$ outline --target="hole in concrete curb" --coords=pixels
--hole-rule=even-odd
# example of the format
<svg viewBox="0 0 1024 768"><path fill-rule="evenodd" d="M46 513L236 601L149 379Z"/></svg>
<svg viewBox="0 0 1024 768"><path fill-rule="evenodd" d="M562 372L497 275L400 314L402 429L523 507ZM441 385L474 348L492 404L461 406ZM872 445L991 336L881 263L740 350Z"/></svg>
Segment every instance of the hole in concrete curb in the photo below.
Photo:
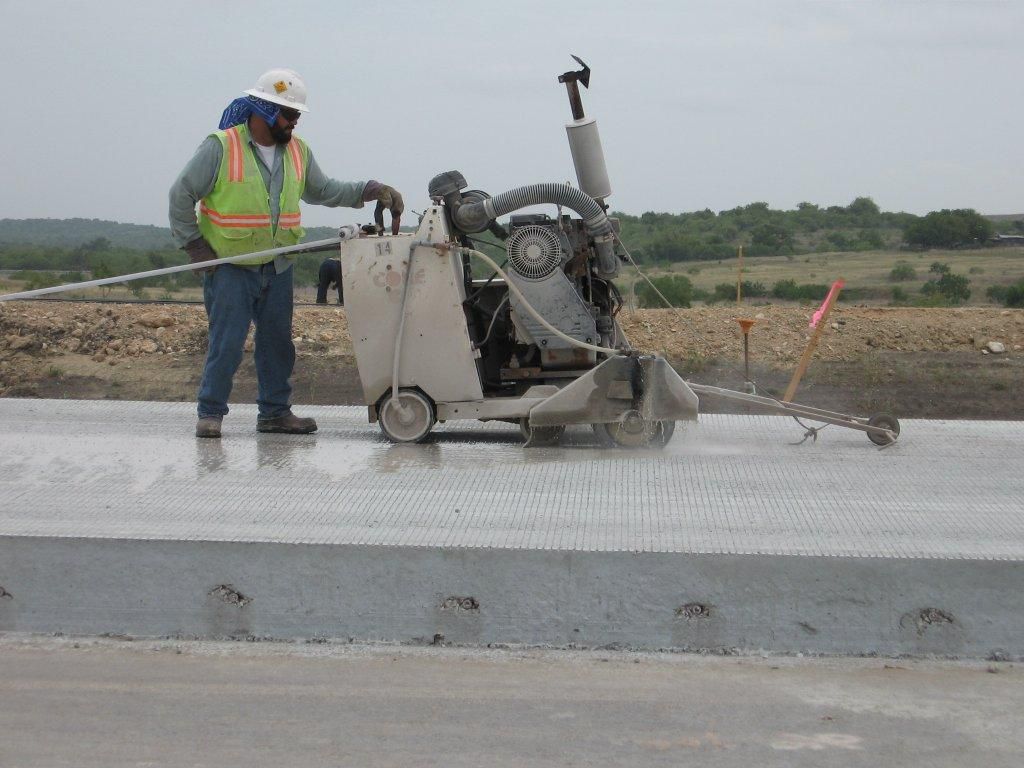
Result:
<svg viewBox="0 0 1024 768"><path fill-rule="evenodd" d="M918 635L923 635L929 627L934 625L955 624L955 619L953 615L940 609L932 607L927 607L914 612L909 612L901 618L901 625L905 625L913 622Z"/></svg>
<svg viewBox="0 0 1024 768"><path fill-rule="evenodd" d="M818 630L812 625L806 622L798 622L798 626L804 631L808 634L813 635L818 634Z"/></svg>
<svg viewBox="0 0 1024 768"><path fill-rule="evenodd" d="M680 618L693 619L703 619L710 618L711 614L712 605L695 602L691 602L678 607L675 611L675 615Z"/></svg>
<svg viewBox="0 0 1024 768"><path fill-rule="evenodd" d="M252 599L243 595L230 584L224 584L216 587L209 592L208 596L216 598L226 603L243 607L252 601Z"/></svg>
<svg viewBox="0 0 1024 768"><path fill-rule="evenodd" d="M7 591L4 587L0 586L0 599L13 599L13 595Z"/></svg>
<svg viewBox="0 0 1024 768"><path fill-rule="evenodd" d="M479 610L479 602L472 596L467 597L449 596L443 600L440 606L441 610L466 611L475 611Z"/></svg>

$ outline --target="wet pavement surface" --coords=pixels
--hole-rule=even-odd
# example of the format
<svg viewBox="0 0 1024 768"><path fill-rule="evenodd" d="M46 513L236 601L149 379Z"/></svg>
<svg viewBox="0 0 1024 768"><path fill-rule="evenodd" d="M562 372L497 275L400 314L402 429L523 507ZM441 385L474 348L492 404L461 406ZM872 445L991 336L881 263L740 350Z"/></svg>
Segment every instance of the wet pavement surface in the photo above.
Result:
<svg viewBox="0 0 1024 768"><path fill-rule="evenodd" d="M195 405L182 403L0 399L0 535L419 546L598 551L740 553L906 558L1024 560L1024 472L1024 426L1020 422L907 420L898 443L879 451L863 433L832 426L798 446L804 430L788 417L704 414L699 423L681 426L665 451L600 449L586 428L571 429L560 448L524 448L516 427L501 423L455 422L437 426L426 444L392 445L366 419L366 408L336 406L296 407L298 414L315 416L321 429L311 436L257 434L255 406L236 406L225 420L222 440L197 440L193 435Z"/></svg>

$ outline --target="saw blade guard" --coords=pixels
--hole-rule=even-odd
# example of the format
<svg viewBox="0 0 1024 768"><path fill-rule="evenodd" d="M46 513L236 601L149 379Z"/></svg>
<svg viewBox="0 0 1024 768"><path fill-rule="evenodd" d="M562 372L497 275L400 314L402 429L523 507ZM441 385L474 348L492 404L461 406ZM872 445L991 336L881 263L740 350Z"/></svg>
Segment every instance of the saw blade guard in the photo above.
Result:
<svg viewBox="0 0 1024 768"><path fill-rule="evenodd" d="M698 397L663 357L651 355L621 355L608 359L555 394L532 408L529 415L530 423L537 427L580 424L619 423L631 418L640 418L647 422L680 421L696 421L698 414Z"/></svg>

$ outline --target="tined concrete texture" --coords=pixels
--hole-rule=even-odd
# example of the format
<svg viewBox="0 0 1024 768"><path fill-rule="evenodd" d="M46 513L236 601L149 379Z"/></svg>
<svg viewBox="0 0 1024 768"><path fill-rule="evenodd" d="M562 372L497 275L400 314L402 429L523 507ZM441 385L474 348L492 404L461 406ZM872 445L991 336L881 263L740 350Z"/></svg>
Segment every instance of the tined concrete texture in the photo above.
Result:
<svg viewBox="0 0 1024 768"><path fill-rule="evenodd" d="M679 431L665 451L601 450L584 430L573 430L565 447L524 449L512 425L459 422L440 425L428 444L391 446L366 421L365 408L308 407L322 427L314 436L257 435L253 407L234 407L220 442L193 438L193 407L188 404L1 400L0 410L0 631L215 637L326 637L429 642L438 635L452 642L702 649L762 648L777 652L927 654L1004 658L1024 657L1024 480L1021 424L1004 422L908 421L898 444L879 451L862 433L830 427L798 446L804 430L786 417L709 415Z"/></svg>
<svg viewBox="0 0 1024 768"><path fill-rule="evenodd" d="M862 766L1017 768L1024 762L1024 690L1020 669L1008 663L907 660L726 657L629 653L339 646L332 644L218 643L50 639L0 638L0 765L21 767L258 766L681 766L784 768Z"/></svg>

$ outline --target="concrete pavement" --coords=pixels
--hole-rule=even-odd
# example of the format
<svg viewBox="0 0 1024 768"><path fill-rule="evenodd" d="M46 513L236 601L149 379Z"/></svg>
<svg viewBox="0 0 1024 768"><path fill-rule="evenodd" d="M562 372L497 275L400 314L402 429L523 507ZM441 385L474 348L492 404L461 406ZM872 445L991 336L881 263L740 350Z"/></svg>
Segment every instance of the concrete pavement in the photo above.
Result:
<svg viewBox="0 0 1024 768"><path fill-rule="evenodd" d="M1024 687L1020 669L1011 664L900 660L726 657L610 652L491 650L257 643L135 642L9 637L0 639L0 764L8 768L78 768L280 766L596 766L809 767L898 766L1015 768L1024 762Z"/></svg>
<svg viewBox="0 0 1024 768"><path fill-rule="evenodd" d="M355 407L309 407L322 429L313 436L257 435L253 406L233 407L221 441L194 439L192 404L25 400L0 401L0 631L200 637L341 638L428 643L437 633L454 642L730 650L759 648L794 653L1024 657L1024 444L1020 422L907 421L899 443L880 451L861 433L833 427L797 446L804 429L784 417L711 415L679 431L665 451L598 450L587 430L574 430L563 447L525 449L511 424L447 423L424 445L390 445Z"/></svg>

